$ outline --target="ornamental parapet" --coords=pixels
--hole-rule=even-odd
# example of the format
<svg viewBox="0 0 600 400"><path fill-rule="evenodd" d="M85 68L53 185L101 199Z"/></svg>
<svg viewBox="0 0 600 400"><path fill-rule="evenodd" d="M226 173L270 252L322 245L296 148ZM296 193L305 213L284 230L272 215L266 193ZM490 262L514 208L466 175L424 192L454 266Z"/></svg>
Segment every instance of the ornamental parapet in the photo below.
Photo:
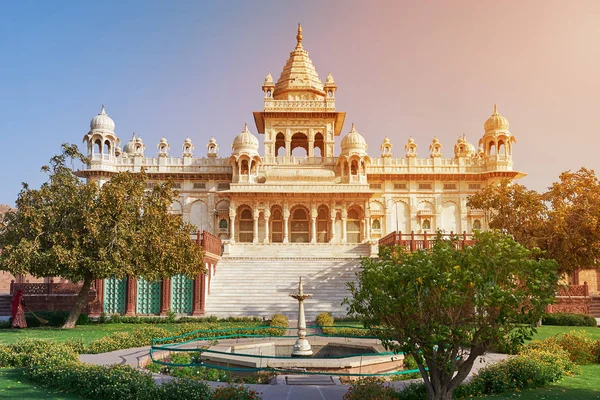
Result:
<svg viewBox="0 0 600 400"><path fill-rule="evenodd" d="M276 184L236 184L232 183L228 192L233 193L311 193L349 193L358 194L362 193L369 194L373 193L368 184L332 184L328 185L324 184L306 185L299 184L295 185L285 184L280 185Z"/></svg>
<svg viewBox="0 0 600 400"><path fill-rule="evenodd" d="M264 106L264 111L304 111L308 112L323 111L335 111L335 103L333 99L319 100L266 100Z"/></svg>

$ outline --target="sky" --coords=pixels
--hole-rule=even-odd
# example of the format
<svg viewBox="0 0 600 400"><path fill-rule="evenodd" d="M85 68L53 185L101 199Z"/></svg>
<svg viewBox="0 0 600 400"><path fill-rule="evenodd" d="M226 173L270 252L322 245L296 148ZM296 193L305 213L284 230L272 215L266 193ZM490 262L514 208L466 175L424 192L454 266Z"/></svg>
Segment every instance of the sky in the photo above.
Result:
<svg viewBox="0 0 600 400"><path fill-rule="evenodd" d="M28 1L4 2L0 16L0 138L4 151L0 161L0 203L13 205L24 181L36 188L47 178L39 169L67 142L80 145L102 103L116 124L116 132L124 145L134 132L145 140L147 156L157 156L156 146L163 135L170 141L172 156L180 156L183 140L189 136L196 146L195 156L204 156L209 138L214 136L220 145L220 157L229 156L231 142L247 122L256 135L252 112L263 109L262 83L269 70L276 80L296 43L297 22L303 23L303 44L323 81L330 71L338 85L336 109L348 113L342 135L350 130L351 121L369 143L369 155L377 157L384 136L391 138L394 157L403 157L406 140L412 135L418 145L419 157L428 157L428 147L435 135L441 140L443 156L452 157L457 138L464 134L475 147L483 132L483 125L497 103L517 141L513 149L514 168L527 174L520 182L540 192L557 180L560 172L586 167L600 171L600 0L409 1L212 1Z"/></svg>

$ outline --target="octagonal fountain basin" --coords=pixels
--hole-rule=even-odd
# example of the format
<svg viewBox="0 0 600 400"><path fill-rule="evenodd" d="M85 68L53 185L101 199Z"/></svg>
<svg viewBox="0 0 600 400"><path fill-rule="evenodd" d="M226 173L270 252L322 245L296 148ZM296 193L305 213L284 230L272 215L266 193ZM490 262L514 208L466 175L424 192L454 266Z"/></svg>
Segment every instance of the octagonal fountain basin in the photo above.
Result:
<svg viewBox="0 0 600 400"><path fill-rule="evenodd" d="M404 357L400 354L396 355L388 352L375 340L369 339L356 339L324 337L310 339L314 355L306 357L294 357L290 355L295 341L291 339L268 339L256 341L223 341L203 352L201 357L202 361L208 364L252 369L263 368L276 368L288 370L300 370L354 374L358 373L365 374L392 372L402 370Z"/></svg>

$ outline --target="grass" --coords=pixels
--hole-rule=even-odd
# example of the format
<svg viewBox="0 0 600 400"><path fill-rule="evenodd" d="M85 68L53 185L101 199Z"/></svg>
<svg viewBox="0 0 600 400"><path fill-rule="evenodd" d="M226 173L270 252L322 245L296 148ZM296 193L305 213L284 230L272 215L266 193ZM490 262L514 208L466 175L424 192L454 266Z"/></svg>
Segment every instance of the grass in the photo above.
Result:
<svg viewBox="0 0 600 400"><path fill-rule="evenodd" d="M150 325L138 324L96 324L76 326L74 329L63 329L52 327L44 327L20 329L4 329L0 330L0 345L11 344L20 339L29 338L53 340L61 342L71 339L83 339L85 344L115 332L128 331L145 326L154 326L166 329L170 332L178 331L182 324L154 324ZM220 328L225 328L233 326L255 326L264 325L261 323L219 322Z"/></svg>
<svg viewBox="0 0 600 400"><path fill-rule="evenodd" d="M564 399L575 400L587 400L600 399L600 364L593 364L591 365L581 366L582 373L578 375L567 377L559 381L542 388L527 390L520 392L512 392L501 395L478 397L473 399L482 400L486 399L493 400L515 399L526 400L560 400Z"/></svg>
<svg viewBox="0 0 600 400"><path fill-rule="evenodd" d="M533 337L533 339L540 340L562 333L568 332L573 330L580 331L587 331L592 339L596 340L600 339L600 328L596 327L583 327L561 326L542 326L537 329L537 333Z"/></svg>
<svg viewBox="0 0 600 400"><path fill-rule="evenodd" d="M50 389L33 384L26 381L18 369L4 369L0 368L0 399L15 399L26 400L39 399L62 400L74 400L81 399L80 397L70 394L66 394L50 390Z"/></svg>

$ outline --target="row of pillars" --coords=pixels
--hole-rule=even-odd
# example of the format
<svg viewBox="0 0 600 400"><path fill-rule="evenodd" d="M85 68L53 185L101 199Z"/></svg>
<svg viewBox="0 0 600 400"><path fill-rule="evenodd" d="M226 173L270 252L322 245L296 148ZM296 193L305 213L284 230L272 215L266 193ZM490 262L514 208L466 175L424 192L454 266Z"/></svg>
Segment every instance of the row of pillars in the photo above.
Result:
<svg viewBox="0 0 600 400"><path fill-rule="evenodd" d="M283 216L283 243L289 243L289 223L290 211L284 211ZM317 231L316 227L317 217L313 212L310 219L310 243L317 243ZM341 220L342 225L341 234L341 244L347 244L347 212L343 209ZM258 232L258 226L260 211L254 209L253 218L253 243L259 243ZM270 218L271 214L269 210L263 211L265 222L265 235L263 243L268 244L270 235ZM230 210L230 238L230 243L235 243L235 234L236 224L235 224L237 213ZM333 211L330 216L330 243L334 242L336 238L336 233L335 224L337 212ZM366 215L364 222L362 231L364 241L370 241L370 216Z"/></svg>

